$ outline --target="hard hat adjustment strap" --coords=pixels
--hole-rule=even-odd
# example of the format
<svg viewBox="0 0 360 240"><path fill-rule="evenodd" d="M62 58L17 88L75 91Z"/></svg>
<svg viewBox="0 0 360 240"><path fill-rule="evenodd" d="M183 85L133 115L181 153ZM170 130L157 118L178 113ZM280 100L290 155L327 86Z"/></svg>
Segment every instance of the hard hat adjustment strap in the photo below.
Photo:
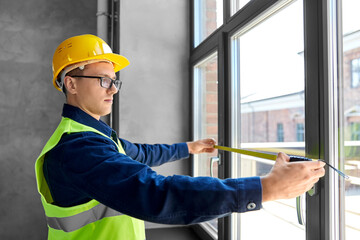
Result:
<svg viewBox="0 0 360 240"><path fill-rule="evenodd" d="M79 67L79 64L73 64L75 65L71 65L66 67L61 71L60 78L57 79L56 82L58 86L61 90L63 89L64 81L64 79L67 73L73 70L73 69L80 68L80 70L83 70L85 65L80 65Z"/></svg>

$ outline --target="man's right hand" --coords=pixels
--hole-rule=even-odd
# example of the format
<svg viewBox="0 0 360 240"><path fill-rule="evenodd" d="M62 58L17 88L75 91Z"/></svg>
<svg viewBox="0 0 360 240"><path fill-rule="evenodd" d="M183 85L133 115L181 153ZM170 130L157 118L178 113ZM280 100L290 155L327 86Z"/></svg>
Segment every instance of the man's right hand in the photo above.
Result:
<svg viewBox="0 0 360 240"><path fill-rule="evenodd" d="M320 161L314 161L310 162L306 161L302 162L290 162L289 156L285 154L280 152L277 156L276 161L272 169L269 174L261 178L263 196L262 197L263 202L276 200L279 199L287 199L296 197L311 189L318 180L325 175L325 171L324 167L325 163Z"/></svg>

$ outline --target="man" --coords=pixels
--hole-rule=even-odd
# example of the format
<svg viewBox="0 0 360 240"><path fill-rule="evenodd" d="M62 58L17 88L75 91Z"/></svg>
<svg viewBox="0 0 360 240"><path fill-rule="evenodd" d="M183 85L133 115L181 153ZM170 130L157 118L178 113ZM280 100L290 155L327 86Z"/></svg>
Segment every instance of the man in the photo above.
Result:
<svg viewBox="0 0 360 240"><path fill-rule="evenodd" d="M55 87L67 95L60 124L42 151L36 163L36 172L38 188L45 211L49 228L48 239L145 239L145 234L143 220L167 224L192 224L216 218L235 212L243 212L260 209L262 202L285 198L293 198L310 189L325 173L322 162L302 162L290 163L287 154L279 153L272 171L266 176L224 180L207 177L170 176L166 177L157 174L148 166L156 166L203 152L213 152L215 141L209 138L197 141L170 145L160 144L151 145L145 144L134 144L124 139L118 138L116 132L99 119L111 112L113 97L120 89L121 81L115 79L115 73L130 64L125 57L112 53L110 47L101 39L92 35L80 35L68 39L59 45L53 56L53 82Z"/></svg>

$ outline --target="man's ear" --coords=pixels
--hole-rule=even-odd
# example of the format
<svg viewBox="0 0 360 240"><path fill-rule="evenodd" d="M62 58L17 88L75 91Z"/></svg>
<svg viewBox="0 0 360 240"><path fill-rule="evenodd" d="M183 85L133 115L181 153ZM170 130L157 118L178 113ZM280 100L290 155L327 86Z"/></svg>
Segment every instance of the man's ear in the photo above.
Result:
<svg viewBox="0 0 360 240"><path fill-rule="evenodd" d="M65 76L64 81L64 85L66 89L67 93L71 94L75 94L76 92L76 79L69 76Z"/></svg>

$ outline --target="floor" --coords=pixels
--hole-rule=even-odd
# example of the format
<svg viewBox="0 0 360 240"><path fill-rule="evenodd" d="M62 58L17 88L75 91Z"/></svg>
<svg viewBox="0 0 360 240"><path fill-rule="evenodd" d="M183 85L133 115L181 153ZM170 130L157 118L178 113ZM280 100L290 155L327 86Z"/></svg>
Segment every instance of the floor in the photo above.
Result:
<svg viewBox="0 0 360 240"><path fill-rule="evenodd" d="M202 240L196 234L193 229L186 227L178 227L174 228L164 228L146 229L146 240Z"/></svg>

